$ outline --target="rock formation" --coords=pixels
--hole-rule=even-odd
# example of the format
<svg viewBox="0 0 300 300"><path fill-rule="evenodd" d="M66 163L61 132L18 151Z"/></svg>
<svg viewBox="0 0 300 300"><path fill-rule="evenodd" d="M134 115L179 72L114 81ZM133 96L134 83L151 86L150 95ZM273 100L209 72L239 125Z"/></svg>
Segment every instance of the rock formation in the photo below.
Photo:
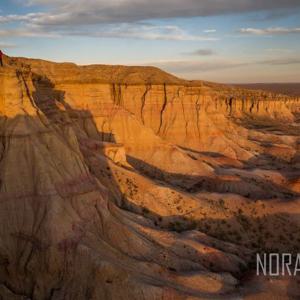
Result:
<svg viewBox="0 0 300 300"><path fill-rule="evenodd" d="M184 81L153 67L130 67L97 65L80 67L69 63L60 64L38 60L5 57L5 67L0 68L0 181L0 299L249 299L255 294L262 297L277 295L300 297L296 279L280 279L281 285L287 287L279 291L262 279L259 287L253 287L256 283L244 274L251 274L254 253L263 251L298 252L300 245L299 166L299 133L300 99L265 92L247 90L201 81Z"/></svg>

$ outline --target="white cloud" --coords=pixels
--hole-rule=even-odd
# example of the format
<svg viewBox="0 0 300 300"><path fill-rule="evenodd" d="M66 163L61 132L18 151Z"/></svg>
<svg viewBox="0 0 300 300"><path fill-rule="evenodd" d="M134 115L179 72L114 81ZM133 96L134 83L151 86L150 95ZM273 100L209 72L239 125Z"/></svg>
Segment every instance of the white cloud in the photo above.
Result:
<svg viewBox="0 0 300 300"><path fill-rule="evenodd" d="M190 34L177 26L169 26L171 25L163 26L148 25L138 24L120 24L122 25L107 26L97 31L84 34L83 32L69 32L72 34L87 35L97 37L120 38L144 39L147 40L166 40L189 41L213 41L217 40L216 38L206 37L207 36L194 35Z"/></svg>
<svg viewBox="0 0 300 300"><path fill-rule="evenodd" d="M9 14L11 15L0 16L0 23L7 23L24 21L27 22L34 22L34 20L38 19L46 15L44 14L46 13L29 13L24 15Z"/></svg>
<svg viewBox="0 0 300 300"><path fill-rule="evenodd" d="M300 27L292 28L276 27L272 27L270 28L263 29L253 28L241 28L239 31L239 32L244 34L261 35L275 35L294 34L299 34L300 32Z"/></svg>
<svg viewBox="0 0 300 300"><path fill-rule="evenodd" d="M36 18L36 15L30 13L30 17L18 18L15 16L10 16L8 20L15 20L20 19L28 21L32 18L31 22L27 22L21 28L0 30L0 36L5 37L17 36L26 37L41 37L54 38L66 36L80 36L100 38L127 38L134 39L157 40L194 41L216 41L218 38L191 34L177 26L169 25L160 26L149 24L135 23L113 24L103 24L101 27L89 26L90 27L82 26L75 27L71 26L64 26L60 27L39 25ZM47 16L48 20L54 21L53 17ZM56 16L56 19L61 17L63 16Z"/></svg>
<svg viewBox="0 0 300 300"><path fill-rule="evenodd" d="M207 29L202 32L206 33L214 33L218 30L214 29Z"/></svg>

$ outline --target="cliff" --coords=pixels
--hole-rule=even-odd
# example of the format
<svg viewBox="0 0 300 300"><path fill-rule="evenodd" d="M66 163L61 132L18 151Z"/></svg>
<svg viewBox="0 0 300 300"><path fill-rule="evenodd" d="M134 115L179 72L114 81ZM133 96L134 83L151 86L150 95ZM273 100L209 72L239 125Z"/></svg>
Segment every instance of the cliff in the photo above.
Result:
<svg viewBox="0 0 300 300"><path fill-rule="evenodd" d="M0 295L5 299L190 299L241 297L245 295L240 279L258 247L265 249L277 248L284 251L297 247L297 241L278 243L278 237L286 230L291 235L299 229L299 218L295 217L299 212L299 99L265 92L247 90L201 81L187 81L179 79L156 68L95 65L82 67L67 63L59 64L37 60L5 57L5 67L0 69L0 171L1 177L0 194ZM280 230L268 238L255 236L256 227L265 225L267 233L280 225Z"/></svg>

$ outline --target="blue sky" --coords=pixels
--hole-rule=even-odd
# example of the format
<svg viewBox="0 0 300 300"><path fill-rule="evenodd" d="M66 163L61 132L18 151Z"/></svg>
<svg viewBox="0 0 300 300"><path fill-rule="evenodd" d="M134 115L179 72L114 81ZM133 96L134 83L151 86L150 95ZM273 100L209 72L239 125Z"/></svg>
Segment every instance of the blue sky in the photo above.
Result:
<svg viewBox="0 0 300 300"><path fill-rule="evenodd" d="M46 59L60 62L71 61L80 64L97 64L155 65L180 77L191 79L199 79L222 82L300 82L300 0L151 0L71 0L0 0L0 48L6 53L12 56L22 56Z"/></svg>

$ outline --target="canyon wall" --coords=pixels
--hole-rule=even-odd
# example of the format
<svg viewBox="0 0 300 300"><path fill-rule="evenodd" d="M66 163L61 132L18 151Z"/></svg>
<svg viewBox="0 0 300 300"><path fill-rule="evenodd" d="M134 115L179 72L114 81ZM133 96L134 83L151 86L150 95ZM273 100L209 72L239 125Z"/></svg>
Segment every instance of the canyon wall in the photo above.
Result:
<svg viewBox="0 0 300 300"><path fill-rule="evenodd" d="M52 98L58 93L60 100L66 103L73 110L90 113L99 131L107 138L114 139L118 142L124 143L127 150L135 156L145 159L142 154L151 153L149 147L153 149L155 143L167 143L197 151L209 151L223 154L233 158L248 159L253 155L246 148L257 148L246 136L254 133L250 130L245 131L244 127L239 126L239 120L247 118L254 119L274 120L279 123L290 122L294 121L294 113L299 112L299 99L265 92L236 89L220 85L203 82L189 82L178 79L157 69L149 67L140 68L132 67L127 69L123 67L97 66L80 67L70 64L55 64L39 61L30 61L30 66L34 74L39 74L34 81L36 86L40 91L44 88L47 93L52 88ZM155 164L155 158L151 162Z"/></svg>
<svg viewBox="0 0 300 300"><path fill-rule="evenodd" d="M93 66L81 67L71 64L58 64L36 60L5 57L5 67L0 69L0 179L0 295L4 299L191 299L240 297L244 292L239 278L250 262L255 249L249 232L245 232L240 211L246 205L245 214L258 208L255 201L273 198L290 201L284 206L269 207L269 211L256 212L250 222L257 223L257 213L261 219L275 215L278 211L298 213L299 201L297 172L293 169L299 162L299 135L297 121L299 110L299 99L266 93L237 89L205 82L187 82L152 67ZM269 156L278 158L281 171L263 168L259 170L248 168L251 163L266 164ZM236 229L235 237L225 238L226 230L220 231L220 223L225 220ZM299 219L294 218L280 225L283 230L298 230ZM276 247L276 237L268 247ZM273 218L277 227L281 219Z"/></svg>

